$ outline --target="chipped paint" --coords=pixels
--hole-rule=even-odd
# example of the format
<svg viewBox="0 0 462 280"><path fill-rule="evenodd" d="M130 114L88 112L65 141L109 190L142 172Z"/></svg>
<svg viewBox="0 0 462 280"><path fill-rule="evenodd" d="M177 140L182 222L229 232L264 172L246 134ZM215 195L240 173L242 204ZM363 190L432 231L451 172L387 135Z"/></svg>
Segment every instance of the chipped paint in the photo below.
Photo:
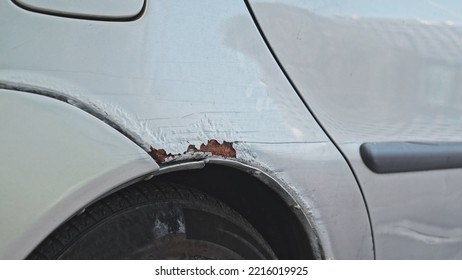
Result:
<svg viewBox="0 0 462 280"><path fill-rule="evenodd" d="M213 155L221 156L231 158L236 158L236 151L233 147L233 143L232 142L228 142L224 141L221 145L217 140L213 139L210 139L206 145L202 144L201 143L199 151L207 153L208 152L212 154ZM197 152L197 150L194 145L190 145L188 148L188 152L191 151Z"/></svg>
<svg viewBox="0 0 462 280"><path fill-rule="evenodd" d="M214 139L210 139L206 144L202 143L198 149L195 145L189 145L186 150L186 151L181 154L176 154L168 153L163 149L157 149L151 146L149 153L154 160L158 163L164 163L176 159L189 159L191 155L196 156L193 158L204 158L210 155L218 156L228 158L236 158L236 151L233 147L233 142L224 141L221 143Z"/></svg>

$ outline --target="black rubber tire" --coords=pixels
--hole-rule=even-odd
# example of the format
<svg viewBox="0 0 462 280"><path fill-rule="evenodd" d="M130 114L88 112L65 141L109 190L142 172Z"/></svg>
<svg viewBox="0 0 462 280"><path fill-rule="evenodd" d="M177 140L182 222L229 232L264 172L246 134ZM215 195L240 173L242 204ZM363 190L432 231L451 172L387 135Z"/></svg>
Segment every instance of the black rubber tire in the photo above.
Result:
<svg viewBox="0 0 462 280"><path fill-rule="evenodd" d="M29 255L27 259L275 259L275 255L263 238L243 217L221 202L199 191L167 183L142 182L112 194L86 208L84 212L72 218L52 233Z"/></svg>

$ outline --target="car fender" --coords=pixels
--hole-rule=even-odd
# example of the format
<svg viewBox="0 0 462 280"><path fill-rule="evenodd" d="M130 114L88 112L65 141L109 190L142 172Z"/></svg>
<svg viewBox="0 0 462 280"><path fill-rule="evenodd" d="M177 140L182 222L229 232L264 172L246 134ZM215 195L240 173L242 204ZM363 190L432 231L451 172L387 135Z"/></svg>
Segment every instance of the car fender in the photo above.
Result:
<svg viewBox="0 0 462 280"><path fill-rule="evenodd" d="M1 167L0 172L1 183L0 194L0 227L2 231L0 242L0 259L16 259L23 258L55 228L80 211L84 211L86 205L110 192L142 179L160 168L145 151L129 139L107 124L78 108L55 99L39 95L10 90L0 90L0 128L2 135L0 150Z"/></svg>

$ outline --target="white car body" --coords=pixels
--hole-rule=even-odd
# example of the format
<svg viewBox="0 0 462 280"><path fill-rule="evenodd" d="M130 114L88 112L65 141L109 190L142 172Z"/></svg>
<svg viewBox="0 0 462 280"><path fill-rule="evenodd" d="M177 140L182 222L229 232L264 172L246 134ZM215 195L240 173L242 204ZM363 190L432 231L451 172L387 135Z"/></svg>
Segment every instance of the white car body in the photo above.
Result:
<svg viewBox="0 0 462 280"><path fill-rule="evenodd" d="M376 1L378 6L367 5L362 1L272 1L268 0L160 1L133 2L140 14L122 6L107 13L91 1L85 9L65 5L58 11L50 10L54 0L43 1L44 9L37 11L35 6L18 6L17 1L40 5L40 1L22 0L0 2L0 128L2 133L0 207L0 259L25 258L47 236L67 220L98 199L134 182L186 170L199 170L211 164L244 171L278 194L291 208L309 238L313 257L333 259L462 258L462 207L461 170L454 167L379 174L369 169L361 158L360 147L366 143L414 142L452 144L462 140L459 88L461 68L462 32L457 16L452 14L449 0L430 4L405 0L419 9L411 11L400 1ZM232 144L235 154L221 154L208 149L214 142Z"/></svg>

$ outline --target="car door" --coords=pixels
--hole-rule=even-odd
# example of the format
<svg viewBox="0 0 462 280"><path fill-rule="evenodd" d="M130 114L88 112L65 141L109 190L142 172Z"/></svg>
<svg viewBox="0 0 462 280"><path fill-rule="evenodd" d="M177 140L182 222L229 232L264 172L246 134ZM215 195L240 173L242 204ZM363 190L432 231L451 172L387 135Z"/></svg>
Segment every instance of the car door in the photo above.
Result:
<svg viewBox="0 0 462 280"><path fill-rule="evenodd" d="M312 0L306 1L250 0L250 6L276 58L297 91L344 156L358 180L369 210L375 243L376 259L420 258L431 259L462 258L462 173L461 166L462 120L462 23L462 5L456 1L416 1Z"/></svg>

